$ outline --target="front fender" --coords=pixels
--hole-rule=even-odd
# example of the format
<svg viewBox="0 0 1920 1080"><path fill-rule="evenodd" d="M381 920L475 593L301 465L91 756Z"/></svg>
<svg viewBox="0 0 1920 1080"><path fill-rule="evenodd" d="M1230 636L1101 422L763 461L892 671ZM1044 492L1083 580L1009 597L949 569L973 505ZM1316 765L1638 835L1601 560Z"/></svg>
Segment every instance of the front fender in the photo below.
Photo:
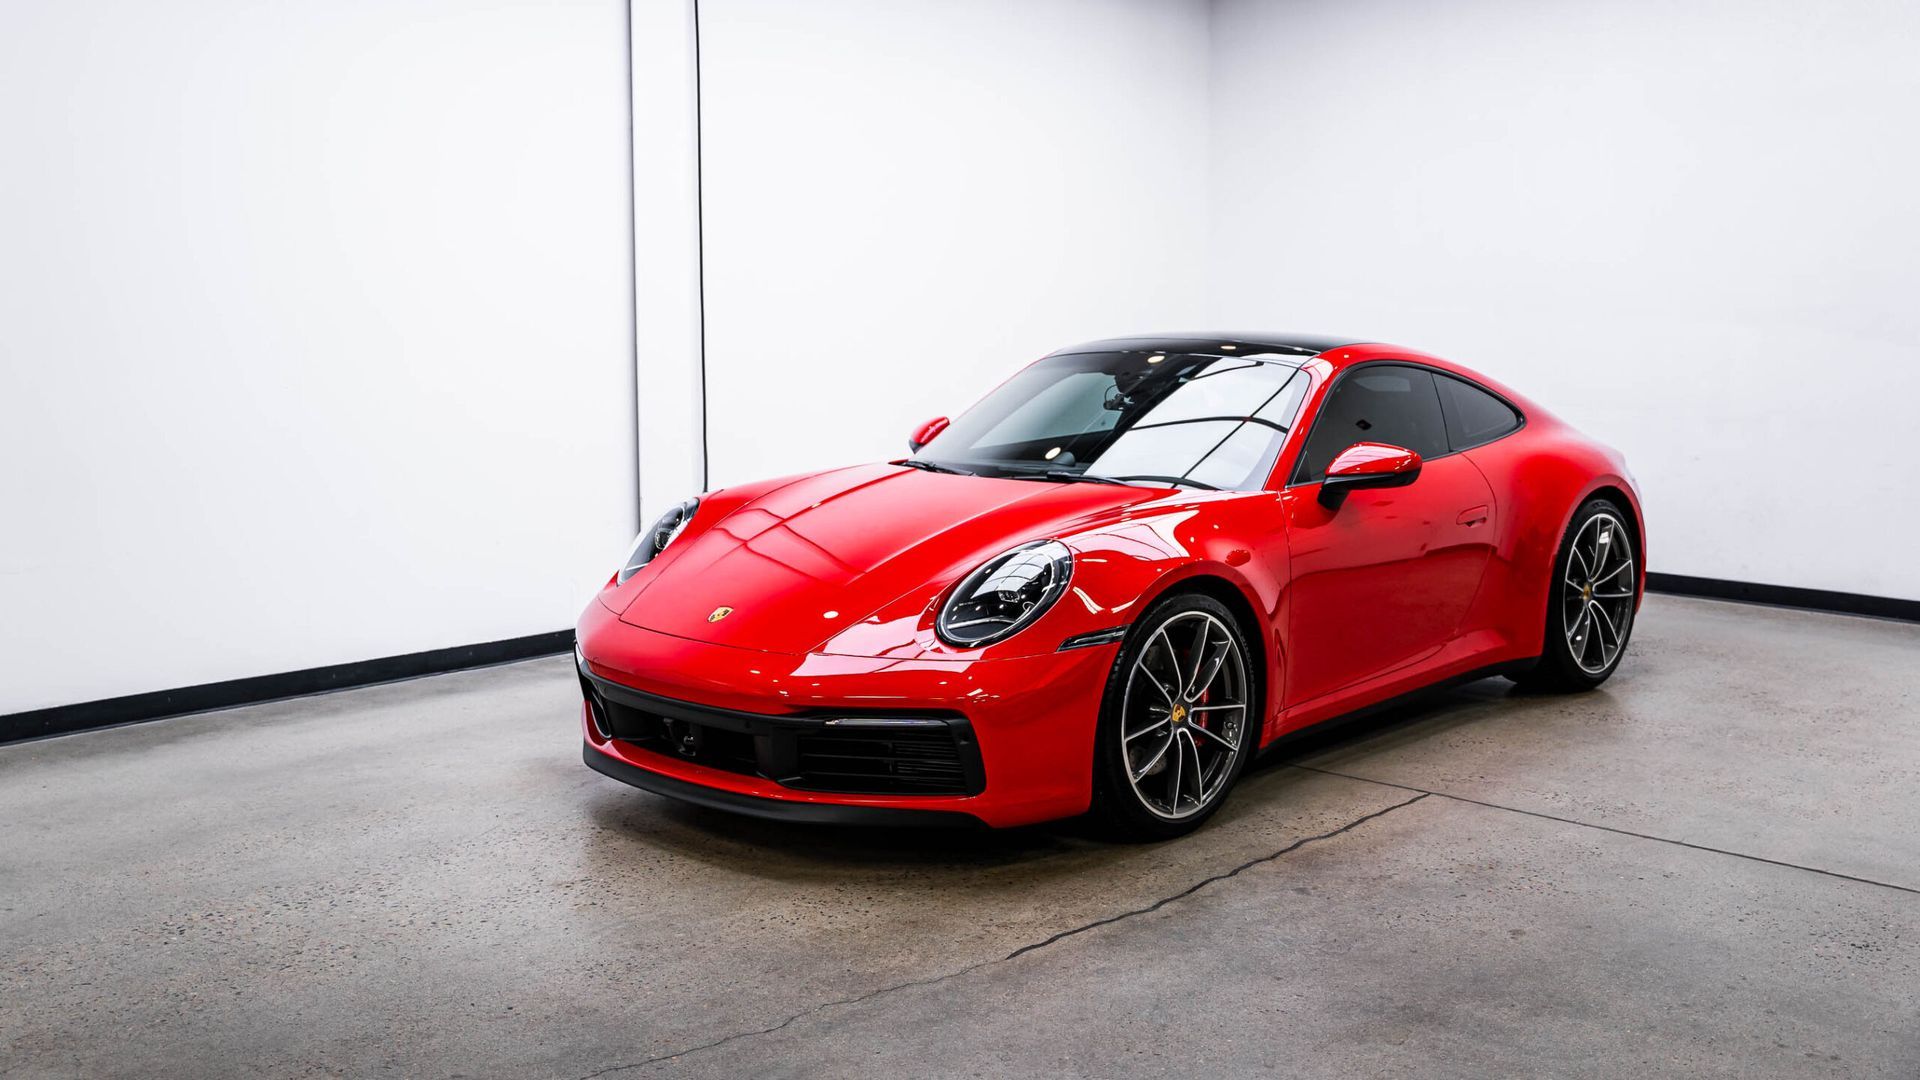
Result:
<svg viewBox="0 0 1920 1080"><path fill-rule="evenodd" d="M1045 615L1011 638L979 649L956 649L938 640L933 623L952 586L971 568L962 568L947 580L934 582L835 636L821 651L834 654L920 660L1007 659L1057 652L1070 638L1128 626L1159 598L1180 587L1197 588L1217 596L1250 621L1268 686L1277 686L1284 649L1277 633L1287 571L1285 538L1274 493L1187 493L1131 510L1119 520L1101 523L1057 537L1075 553L1074 571L1066 592Z"/></svg>

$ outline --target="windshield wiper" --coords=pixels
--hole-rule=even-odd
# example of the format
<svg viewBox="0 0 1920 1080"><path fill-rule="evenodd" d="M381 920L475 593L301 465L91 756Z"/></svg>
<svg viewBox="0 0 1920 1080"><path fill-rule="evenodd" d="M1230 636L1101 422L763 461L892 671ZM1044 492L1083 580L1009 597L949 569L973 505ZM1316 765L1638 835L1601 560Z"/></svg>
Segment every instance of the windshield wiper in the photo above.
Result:
<svg viewBox="0 0 1920 1080"><path fill-rule="evenodd" d="M1050 469L1038 474L1046 478L1066 482L1076 482L1080 481L1125 486L1122 480L1101 475L1074 472L1067 470Z"/></svg>
<svg viewBox="0 0 1920 1080"><path fill-rule="evenodd" d="M905 465L910 469L921 469L930 473L951 473L956 477L979 477L979 473L969 473L964 469L955 469L950 465L942 465L937 461L923 461L917 457L907 457L901 461L895 461L895 465Z"/></svg>
<svg viewBox="0 0 1920 1080"><path fill-rule="evenodd" d="M903 466L932 472L971 476L978 475L967 471L919 459L905 459L895 463Z"/></svg>
<svg viewBox="0 0 1920 1080"><path fill-rule="evenodd" d="M1137 481L1157 482L1214 491L1222 490L1217 486L1183 477L1148 474L1134 474L1101 479L1109 479L1116 482Z"/></svg>
<svg viewBox="0 0 1920 1080"><path fill-rule="evenodd" d="M1044 470L1017 470L1008 472L1009 478L1053 481L1058 482L1089 482L1127 486L1122 481L1104 476L1082 473L1061 469L1048 469Z"/></svg>
<svg viewBox="0 0 1920 1080"><path fill-rule="evenodd" d="M1059 482L1089 482L1112 485L1131 486L1134 481L1158 483L1216 491L1221 489L1213 485L1183 477L1152 474L1135 474L1116 476L1076 472L1060 469L1048 469L1036 471L1021 471L1008 473L1012 478L1023 479L1049 480Z"/></svg>

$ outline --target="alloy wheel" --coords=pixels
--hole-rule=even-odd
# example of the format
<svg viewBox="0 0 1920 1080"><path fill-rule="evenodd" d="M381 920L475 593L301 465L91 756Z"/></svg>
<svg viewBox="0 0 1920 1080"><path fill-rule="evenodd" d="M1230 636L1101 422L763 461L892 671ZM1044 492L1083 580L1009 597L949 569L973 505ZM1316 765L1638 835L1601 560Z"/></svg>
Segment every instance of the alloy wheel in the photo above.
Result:
<svg viewBox="0 0 1920 1080"><path fill-rule="evenodd" d="M1615 662L1629 635L1637 584L1630 535L1617 517L1603 511L1588 519L1580 528L1571 546L1562 584L1563 627L1571 655L1578 666L1589 675L1601 675Z"/></svg>
<svg viewBox="0 0 1920 1080"><path fill-rule="evenodd" d="M1156 627L1130 669L1121 714L1122 761L1134 795L1149 812L1165 820L1180 821L1202 812L1219 798L1230 780L1249 726L1249 674L1235 635L1217 618L1206 611L1186 611L1175 614Z"/></svg>

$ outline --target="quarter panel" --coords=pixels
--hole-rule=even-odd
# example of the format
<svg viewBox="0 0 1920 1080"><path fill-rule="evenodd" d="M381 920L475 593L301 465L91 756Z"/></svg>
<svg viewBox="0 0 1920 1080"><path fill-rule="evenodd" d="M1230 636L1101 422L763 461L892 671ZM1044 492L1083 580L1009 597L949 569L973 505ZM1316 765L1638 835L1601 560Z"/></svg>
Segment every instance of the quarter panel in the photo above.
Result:
<svg viewBox="0 0 1920 1080"><path fill-rule="evenodd" d="M1463 631L1492 630L1510 644L1501 658L1537 656L1541 651L1554 567L1562 539L1574 513L1596 489L1612 486L1626 492L1635 518L1640 519L1637 495L1617 454L1548 417L1535 416L1521 433L1465 452L1487 477L1499 506L1497 543L1484 583ZM1636 547L1640 573L1644 576L1645 548L1643 535Z"/></svg>

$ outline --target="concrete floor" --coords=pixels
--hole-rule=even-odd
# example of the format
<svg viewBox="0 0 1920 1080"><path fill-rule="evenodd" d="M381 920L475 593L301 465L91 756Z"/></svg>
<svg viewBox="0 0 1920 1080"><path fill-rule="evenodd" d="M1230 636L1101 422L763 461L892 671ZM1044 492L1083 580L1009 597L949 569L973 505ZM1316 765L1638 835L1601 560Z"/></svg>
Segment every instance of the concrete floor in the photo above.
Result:
<svg viewBox="0 0 1920 1080"><path fill-rule="evenodd" d="M1496 680L1292 749L1248 778L1219 819L1194 837L1161 846L1106 846L1067 826L974 836L781 827L688 807L628 789L581 766L570 661L560 658L0 748L0 1074L27 1076L856 1076L1038 1074L1920 1076L1920 627L1660 597L1649 600L1627 663L1602 692L1571 698L1521 696Z"/></svg>

